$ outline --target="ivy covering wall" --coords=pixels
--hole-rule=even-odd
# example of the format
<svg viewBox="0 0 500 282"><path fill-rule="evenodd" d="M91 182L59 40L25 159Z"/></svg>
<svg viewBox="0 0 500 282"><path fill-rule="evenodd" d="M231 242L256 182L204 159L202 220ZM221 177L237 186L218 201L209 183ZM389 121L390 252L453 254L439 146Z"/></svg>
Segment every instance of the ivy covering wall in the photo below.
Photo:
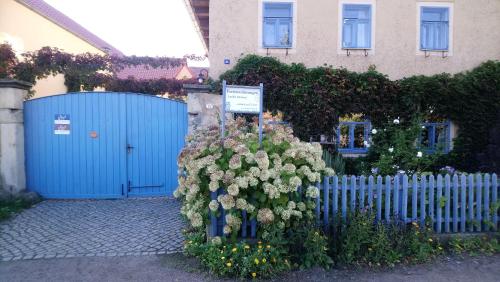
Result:
<svg viewBox="0 0 500 282"><path fill-rule="evenodd" d="M239 60L234 68L222 74L219 79L225 79L230 84L257 85L262 82L265 89L264 103L266 109L275 112L279 111L283 113L284 119L292 124L295 133L303 140L322 134L332 135L340 117L359 113L365 118L370 119L375 127L382 128L396 118L400 119L402 125L410 127L416 117L426 121L436 121L448 119L454 122L459 128L458 135L454 141L454 150L446 156L446 163L451 164L460 169L468 171L499 171L500 160L489 158L485 153L492 144L499 141L491 137L491 130L498 122L500 115L500 61L488 61L469 71L455 74L441 74L429 76L414 76L398 80L391 80L385 75L380 73L372 66L365 72L359 73L327 66L307 68L302 64L284 64L274 58L249 55ZM215 90L219 92L221 83L218 81L213 83Z"/></svg>
<svg viewBox="0 0 500 282"><path fill-rule="evenodd" d="M42 79L52 75L63 74L68 92L73 92L82 90L91 91L98 87L102 87L110 91L123 91L145 93L154 95L168 93L173 97L180 97L185 95L182 88L182 83L194 83L196 78L182 82L175 79L166 79L138 80L133 78L123 79L117 78L115 74L125 67L142 65L152 68L167 68L176 67L184 63L186 59L197 60L203 60L204 58L191 55L183 58L158 57L118 56L102 55L89 53L75 54L67 53L57 48L49 47L44 47L39 50L25 53L18 59L9 44L0 44L0 78L12 78L29 82L35 84L38 79Z"/></svg>

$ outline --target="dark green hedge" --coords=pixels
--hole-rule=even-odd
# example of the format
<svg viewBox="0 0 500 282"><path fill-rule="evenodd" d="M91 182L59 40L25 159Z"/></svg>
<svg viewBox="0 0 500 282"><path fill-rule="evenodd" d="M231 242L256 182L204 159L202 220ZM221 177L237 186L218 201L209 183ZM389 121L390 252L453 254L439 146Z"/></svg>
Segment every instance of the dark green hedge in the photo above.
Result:
<svg viewBox="0 0 500 282"><path fill-rule="evenodd" d="M359 73L327 66L312 68L307 68L302 64L284 64L274 58L249 55L239 60L234 68L222 74L220 80L225 79L230 84L257 85L262 82L265 88L264 102L266 110L283 112L285 120L292 124L295 132L302 140L321 134L331 134L338 121L338 117L353 114L361 114L372 121L377 128L399 116L404 125L418 116L428 120L450 119L459 126L459 134L455 141L455 149L448 156L448 162L463 170L472 171L480 168L484 171L499 170L495 160L489 160L486 165L478 158L491 142L489 136L490 129L494 127L500 115L500 61L487 61L471 71L455 74L441 74L430 76L414 76L394 81L370 67L368 71ZM220 81L214 83L215 91L220 91Z"/></svg>

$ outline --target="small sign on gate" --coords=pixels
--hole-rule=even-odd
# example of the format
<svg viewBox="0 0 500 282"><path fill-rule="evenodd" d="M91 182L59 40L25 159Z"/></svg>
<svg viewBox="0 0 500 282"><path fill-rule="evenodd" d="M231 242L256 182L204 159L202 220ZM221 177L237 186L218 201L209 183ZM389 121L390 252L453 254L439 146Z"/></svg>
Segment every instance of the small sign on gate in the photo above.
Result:
<svg viewBox="0 0 500 282"><path fill-rule="evenodd" d="M70 115L68 114L56 114L54 120L54 134L59 135L69 135L70 133Z"/></svg>

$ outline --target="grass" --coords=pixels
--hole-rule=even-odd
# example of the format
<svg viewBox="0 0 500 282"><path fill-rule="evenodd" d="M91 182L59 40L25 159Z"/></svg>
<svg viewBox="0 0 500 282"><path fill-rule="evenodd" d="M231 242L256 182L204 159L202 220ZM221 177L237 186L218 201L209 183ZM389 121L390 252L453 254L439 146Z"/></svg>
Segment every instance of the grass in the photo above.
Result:
<svg viewBox="0 0 500 282"><path fill-rule="evenodd" d="M0 200L0 221L10 218L13 214L21 211L24 209L31 207L33 203L30 201L24 199L18 198L14 198L12 199L4 200Z"/></svg>

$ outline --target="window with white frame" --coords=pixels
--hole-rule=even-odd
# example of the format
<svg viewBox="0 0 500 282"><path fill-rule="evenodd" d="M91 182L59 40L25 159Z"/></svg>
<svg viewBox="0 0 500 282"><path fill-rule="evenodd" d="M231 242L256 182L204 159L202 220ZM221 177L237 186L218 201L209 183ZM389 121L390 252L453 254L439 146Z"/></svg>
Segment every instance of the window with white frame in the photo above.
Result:
<svg viewBox="0 0 500 282"><path fill-rule="evenodd" d="M371 47L372 9L372 6L368 4L343 4L342 9L342 48L347 49L370 49Z"/></svg>
<svg viewBox="0 0 500 282"><path fill-rule="evenodd" d="M450 9L447 7L432 7L422 6L420 9L420 50L427 51L449 51L449 33L450 25L449 27Z"/></svg>
<svg viewBox="0 0 500 282"><path fill-rule="evenodd" d="M277 2L263 2L263 23L262 27L263 43L263 48L291 48L292 46L293 13L293 3Z"/></svg>

